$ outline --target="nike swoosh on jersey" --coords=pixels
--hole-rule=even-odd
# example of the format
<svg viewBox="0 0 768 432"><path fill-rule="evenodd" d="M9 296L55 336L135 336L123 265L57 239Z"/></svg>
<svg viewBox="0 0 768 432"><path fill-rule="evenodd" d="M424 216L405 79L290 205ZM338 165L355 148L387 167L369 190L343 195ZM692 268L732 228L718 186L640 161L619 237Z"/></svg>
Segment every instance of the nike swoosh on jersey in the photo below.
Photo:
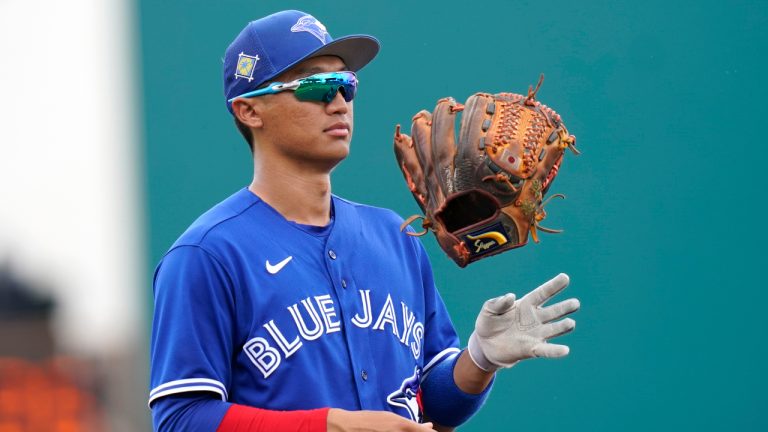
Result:
<svg viewBox="0 0 768 432"><path fill-rule="evenodd" d="M274 265L270 264L269 260L266 261L266 270L271 274L277 274L292 258L292 256L289 256L280 262Z"/></svg>

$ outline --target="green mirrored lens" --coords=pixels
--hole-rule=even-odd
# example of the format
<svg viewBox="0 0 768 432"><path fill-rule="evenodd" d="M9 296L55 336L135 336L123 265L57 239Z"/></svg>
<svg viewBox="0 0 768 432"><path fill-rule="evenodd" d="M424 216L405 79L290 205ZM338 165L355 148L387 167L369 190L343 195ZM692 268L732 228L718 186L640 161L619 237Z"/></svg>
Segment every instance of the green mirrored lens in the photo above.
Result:
<svg viewBox="0 0 768 432"><path fill-rule="evenodd" d="M356 76L350 72L334 72L318 74L302 79L299 87L295 89L295 95L300 100L321 101L327 103L331 102L336 96L339 90L342 89L342 95L347 102L351 101L355 96L357 83Z"/></svg>

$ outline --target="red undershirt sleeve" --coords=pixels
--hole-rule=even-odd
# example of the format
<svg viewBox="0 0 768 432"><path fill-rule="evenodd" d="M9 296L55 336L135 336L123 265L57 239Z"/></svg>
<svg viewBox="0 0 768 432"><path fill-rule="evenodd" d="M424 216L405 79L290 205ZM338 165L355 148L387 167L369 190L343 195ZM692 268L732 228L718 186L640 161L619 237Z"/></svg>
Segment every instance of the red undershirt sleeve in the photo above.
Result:
<svg viewBox="0 0 768 432"><path fill-rule="evenodd" d="M329 408L325 408L310 410L282 411L268 410L236 404L232 404L219 425L216 432L259 432L263 431L306 432L327 432L327 419Z"/></svg>

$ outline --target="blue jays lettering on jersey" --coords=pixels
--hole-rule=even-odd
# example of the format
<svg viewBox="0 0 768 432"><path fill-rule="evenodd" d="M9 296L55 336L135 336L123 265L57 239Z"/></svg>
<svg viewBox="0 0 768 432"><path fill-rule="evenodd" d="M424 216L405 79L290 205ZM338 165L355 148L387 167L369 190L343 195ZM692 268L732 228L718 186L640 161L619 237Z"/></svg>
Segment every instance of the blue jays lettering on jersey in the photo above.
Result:
<svg viewBox="0 0 768 432"><path fill-rule="evenodd" d="M223 400L268 409L282 410L327 407L350 409L388 410L416 420L420 417L415 401L419 380L432 366L458 352L458 338L444 305L434 285L431 269L421 242L400 232L401 217L388 210L352 203L336 196L332 197L333 221L327 228L307 227L286 220L276 211L245 187L203 215L182 235L163 258L155 273L155 315L151 351L152 361L150 402L165 395L196 391L216 392Z"/></svg>

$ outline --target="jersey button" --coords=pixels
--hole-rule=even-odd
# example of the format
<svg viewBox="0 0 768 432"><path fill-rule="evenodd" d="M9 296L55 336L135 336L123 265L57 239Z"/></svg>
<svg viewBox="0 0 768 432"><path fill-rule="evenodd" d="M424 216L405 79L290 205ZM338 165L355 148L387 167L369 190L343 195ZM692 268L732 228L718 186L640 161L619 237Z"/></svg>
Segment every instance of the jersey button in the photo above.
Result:
<svg viewBox="0 0 768 432"><path fill-rule="evenodd" d="M334 251L333 250L329 250L328 253L329 257L333 260L335 260L337 257Z"/></svg>
<svg viewBox="0 0 768 432"><path fill-rule="evenodd" d="M367 371L363 370L362 369L361 376L364 381L367 381L368 377Z"/></svg>
<svg viewBox="0 0 768 432"><path fill-rule="evenodd" d="M342 279L341 282L342 287L345 289L347 288L347 283L345 279Z"/></svg>

